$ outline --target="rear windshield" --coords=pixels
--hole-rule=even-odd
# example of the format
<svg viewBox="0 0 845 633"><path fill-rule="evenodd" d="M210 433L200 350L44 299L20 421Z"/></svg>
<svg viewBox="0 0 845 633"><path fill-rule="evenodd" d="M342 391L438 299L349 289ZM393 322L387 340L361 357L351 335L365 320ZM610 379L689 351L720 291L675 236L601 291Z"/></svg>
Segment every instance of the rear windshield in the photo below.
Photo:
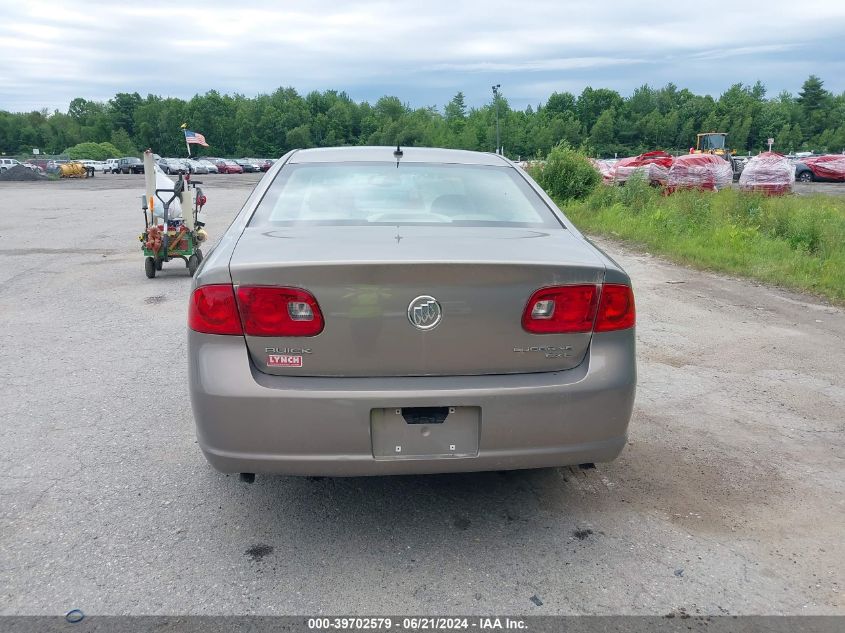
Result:
<svg viewBox="0 0 845 633"><path fill-rule="evenodd" d="M514 168L493 166L419 163L372 163L357 162L353 163L311 163L286 165L271 185L250 221L251 226L273 226L297 224L351 225L386 224L452 224L476 226L562 227L551 211Z"/></svg>

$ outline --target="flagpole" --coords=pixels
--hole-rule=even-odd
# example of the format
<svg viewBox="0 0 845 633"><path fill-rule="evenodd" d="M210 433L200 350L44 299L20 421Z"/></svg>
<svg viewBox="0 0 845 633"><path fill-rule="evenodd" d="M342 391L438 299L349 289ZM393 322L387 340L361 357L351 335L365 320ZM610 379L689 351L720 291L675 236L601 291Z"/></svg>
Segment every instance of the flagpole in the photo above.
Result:
<svg viewBox="0 0 845 633"><path fill-rule="evenodd" d="M183 132L185 136L185 140L187 149L188 157L191 157L190 145L188 142L187 133L184 129Z"/></svg>

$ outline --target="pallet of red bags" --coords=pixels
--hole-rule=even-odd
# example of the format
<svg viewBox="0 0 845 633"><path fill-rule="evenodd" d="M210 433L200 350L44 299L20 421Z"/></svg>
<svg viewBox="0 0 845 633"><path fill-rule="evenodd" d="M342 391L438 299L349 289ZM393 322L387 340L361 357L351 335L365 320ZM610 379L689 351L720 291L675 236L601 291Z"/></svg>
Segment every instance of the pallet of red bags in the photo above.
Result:
<svg viewBox="0 0 845 633"><path fill-rule="evenodd" d="M764 152L751 158L745 166L739 180L740 190L745 191L761 192L767 195L783 195L791 192L795 178L795 169L792 163L784 156L775 152Z"/></svg>
<svg viewBox="0 0 845 633"><path fill-rule="evenodd" d="M686 154L675 158L668 172L667 189L668 194L680 189L693 189L715 191L730 186L733 179L733 174L731 163L723 157L711 154Z"/></svg>
<svg viewBox="0 0 845 633"><path fill-rule="evenodd" d="M668 179L668 173L674 159L672 155L662 151L655 151L642 154L635 157L623 158L617 162L614 172L614 183L623 184L635 173L643 174L645 181L652 185L661 186L665 185Z"/></svg>

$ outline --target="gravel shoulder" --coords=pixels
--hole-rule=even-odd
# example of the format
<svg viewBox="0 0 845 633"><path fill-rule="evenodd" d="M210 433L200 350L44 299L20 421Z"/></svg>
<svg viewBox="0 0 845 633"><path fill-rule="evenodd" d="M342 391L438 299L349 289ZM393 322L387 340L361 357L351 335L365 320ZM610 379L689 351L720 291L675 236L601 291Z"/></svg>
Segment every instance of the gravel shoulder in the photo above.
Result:
<svg viewBox="0 0 845 633"><path fill-rule="evenodd" d="M196 447L186 383L184 322L190 281L183 265L173 262L154 280L145 279L137 237L142 228L141 176L99 176L87 181L0 184L0 443L0 614L59 614L78 607L88 614L301 614L336 613L669 614L844 614L845 400L845 311L802 296L740 280L683 268L605 240L596 241L631 273L637 294L640 385L628 446L617 461L594 468L418 477L331 479L260 477L250 486L211 470ZM211 239L219 238L259 176L205 176Z"/></svg>

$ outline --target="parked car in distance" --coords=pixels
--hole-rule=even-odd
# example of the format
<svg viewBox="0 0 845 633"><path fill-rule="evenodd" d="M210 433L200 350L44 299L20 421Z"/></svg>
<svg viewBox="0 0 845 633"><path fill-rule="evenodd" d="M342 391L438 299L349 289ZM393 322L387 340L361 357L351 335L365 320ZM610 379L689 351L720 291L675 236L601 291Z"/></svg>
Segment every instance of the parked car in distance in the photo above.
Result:
<svg viewBox="0 0 845 633"><path fill-rule="evenodd" d="M0 158L0 173L8 170L17 165L22 164L18 160L10 158Z"/></svg>
<svg viewBox="0 0 845 633"><path fill-rule="evenodd" d="M204 165L210 174L215 174L219 173L217 166L212 162L208 160L200 159L198 162Z"/></svg>
<svg viewBox="0 0 845 633"><path fill-rule="evenodd" d="M104 173L118 173L118 167L119 159L110 158L105 161Z"/></svg>
<svg viewBox="0 0 845 633"><path fill-rule="evenodd" d="M845 155L839 154L806 157L795 161L795 174L796 180L803 182L845 182Z"/></svg>
<svg viewBox="0 0 845 633"><path fill-rule="evenodd" d="M232 160L225 159L220 161L216 164L219 173L224 174L239 174L244 172L243 167L236 162Z"/></svg>
<svg viewBox="0 0 845 633"><path fill-rule="evenodd" d="M264 163L263 159L247 158L246 161L250 163L257 172L262 172L263 170L262 168Z"/></svg>
<svg viewBox="0 0 845 633"><path fill-rule="evenodd" d="M120 159L119 160L117 166L117 172L124 174L144 174L144 165L140 158L134 157L125 157Z"/></svg>
<svg viewBox="0 0 845 633"><path fill-rule="evenodd" d="M396 158L393 147L344 147L291 151L275 177L262 180L194 277L188 312L189 388L199 444L210 464L224 472L343 476L454 472L553 467L613 460L624 448L635 395L635 307L630 278L618 264L590 243L528 174L500 155L467 151L408 147Z"/></svg>
<svg viewBox="0 0 845 633"><path fill-rule="evenodd" d="M209 173L208 167L202 162L193 159L189 159L184 161L190 169L191 173L195 174L204 175Z"/></svg>
<svg viewBox="0 0 845 633"><path fill-rule="evenodd" d="M246 159L239 159L235 161L238 165L240 165L244 173L253 173L260 172L260 166L254 162Z"/></svg>
<svg viewBox="0 0 845 633"><path fill-rule="evenodd" d="M92 168L95 172L98 171L104 173L105 169L105 161L85 160L81 161L81 163L87 167Z"/></svg>
<svg viewBox="0 0 845 633"><path fill-rule="evenodd" d="M188 171L188 167L186 163L180 159L168 158L162 158L158 163L159 166L165 174L171 175L178 174L186 174Z"/></svg>
<svg viewBox="0 0 845 633"><path fill-rule="evenodd" d="M266 172L267 171L271 168L275 161L271 159L263 159L260 163L260 168L262 172Z"/></svg>
<svg viewBox="0 0 845 633"><path fill-rule="evenodd" d="M44 173L44 169L39 165L32 162L27 161L22 164L29 169L37 173L42 174Z"/></svg>

